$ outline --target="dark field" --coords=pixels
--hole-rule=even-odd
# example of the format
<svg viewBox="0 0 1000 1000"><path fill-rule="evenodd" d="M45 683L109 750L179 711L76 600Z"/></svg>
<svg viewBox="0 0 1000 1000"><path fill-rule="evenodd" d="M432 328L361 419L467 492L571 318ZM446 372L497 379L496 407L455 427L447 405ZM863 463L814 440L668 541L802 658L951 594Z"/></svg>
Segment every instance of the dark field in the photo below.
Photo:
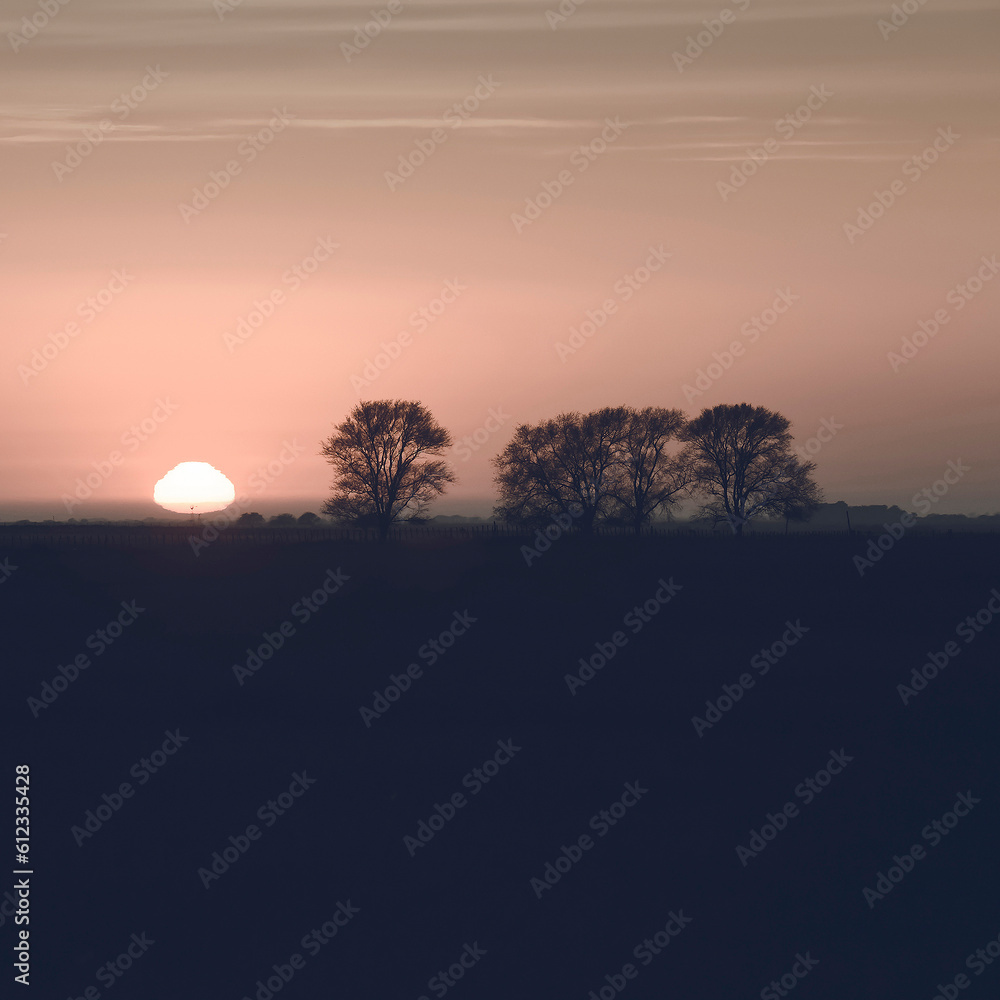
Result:
<svg viewBox="0 0 1000 1000"><path fill-rule="evenodd" d="M931 998L965 973L969 1000L1000 996L1000 966L985 949L1000 936L998 736L1000 620L984 609L1000 584L1000 536L905 536L861 577L853 562L872 536L728 537L559 539L528 567L517 538L443 536L436 544L337 542L210 545L196 557L189 546L54 545L0 548L13 568L1 586L11 764L31 764L33 984L45 998L117 996L150 1000L453 997L458 1000L765 997L811 998ZM959 652L904 705L897 687L950 641ZM726 692L743 691L700 735L691 721ZM572 693L566 679L602 648L613 656ZM96 633L119 615L133 619L108 646ZM862 894L901 861L883 898ZM80 653L90 664L41 694ZM276 651L254 672L247 648L279 646ZM300 601L337 577L344 583L308 607ZM396 701L375 702L414 663ZM934 830L960 797L971 794L972 806ZM142 934L128 969L108 968ZM437 653L424 645L459 622Z"/></svg>

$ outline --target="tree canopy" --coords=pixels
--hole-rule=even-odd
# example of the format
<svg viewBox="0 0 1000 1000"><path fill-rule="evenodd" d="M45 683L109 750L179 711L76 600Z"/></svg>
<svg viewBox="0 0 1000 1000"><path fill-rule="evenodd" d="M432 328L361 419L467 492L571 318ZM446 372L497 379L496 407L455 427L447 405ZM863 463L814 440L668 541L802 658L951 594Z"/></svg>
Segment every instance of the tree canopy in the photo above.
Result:
<svg viewBox="0 0 1000 1000"><path fill-rule="evenodd" d="M399 520L420 516L456 477L448 464L439 458L452 443L451 435L437 423L427 408L417 402L393 400L359 402L342 423L336 426L336 433L324 442L322 452L334 469L335 478L331 497L324 503L323 512L336 520L354 523L373 523L384 541L392 524Z"/></svg>
<svg viewBox="0 0 1000 1000"><path fill-rule="evenodd" d="M690 466L696 488L706 499L701 508L703 516L728 523L737 535L741 535L745 524L756 516L803 519L822 501L822 494L812 478L816 463L801 461L791 450L790 423L783 415L767 409L742 403L718 405L704 410L684 427L681 437L688 443L682 460Z"/></svg>
<svg viewBox="0 0 1000 1000"><path fill-rule="evenodd" d="M564 413L533 426L522 423L507 446L493 461L500 500L495 509L496 517L516 523L540 524L569 513L582 533L589 533L597 521L619 516L639 530L655 513L663 511L686 491L690 478L676 456L667 453L667 444L676 438L685 421L681 411L650 407L642 410L611 406L587 414Z"/></svg>
<svg viewBox="0 0 1000 1000"><path fill-rule="evenodd" d="M625 408L619 448L619 465L614 494L618 514L637 531L657 513L669 512L670 507L689 493L693 478L692 472L680 453L671 454L667 448L672 442L677 441L685 425L685 416L681 410L650 407L640 410Z"/></svg>

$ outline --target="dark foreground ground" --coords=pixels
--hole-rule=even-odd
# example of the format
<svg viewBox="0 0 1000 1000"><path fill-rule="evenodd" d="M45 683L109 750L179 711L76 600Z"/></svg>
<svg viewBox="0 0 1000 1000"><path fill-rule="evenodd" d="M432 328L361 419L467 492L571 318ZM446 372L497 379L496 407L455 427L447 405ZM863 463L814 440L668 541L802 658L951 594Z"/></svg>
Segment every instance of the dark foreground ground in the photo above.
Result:
<svg viewBox="0 0 1000 1000"><path fill-rule="evenodd" d="M1000 582L1000 538L989 536L905 537L860 577L852 559L868 542L858 536L724 539L561 539L528 567L515 538L407 546L348 542L191 548L12 547L3 584L6 777L13 785L15 764L30 764L30 976L38 997L197 1000L453 997L457 1000L661 998L920 998L1000 996L1000 900L998 738L1000 621L986 608ZM706 728L692 723L742 678L754 682ZM571 692L565 676L581 674L579 660L616 646L615 656ZM912 697L898 690L931 655L947 664ZM4 978L14 976L11 895L2 907ZM337 576L350 578L314 612L298 602ZM285 622L283 643L256 671L247 669L248 648L276 646ZM412 664L408 687L391 702L375 701ZM97 633L120 614L128 623L108 646ZM440 646L442 656L424 645L458 624Z"/></svg>

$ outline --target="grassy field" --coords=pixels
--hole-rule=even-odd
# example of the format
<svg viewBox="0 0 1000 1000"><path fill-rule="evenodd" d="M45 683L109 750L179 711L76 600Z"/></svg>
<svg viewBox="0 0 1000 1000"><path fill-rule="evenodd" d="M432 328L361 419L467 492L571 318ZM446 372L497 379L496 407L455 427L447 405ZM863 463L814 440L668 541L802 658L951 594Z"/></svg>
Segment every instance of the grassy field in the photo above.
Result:
<svg viewBox="0 0 1000 1000"><path fill-rule="evenodd" d="M1000 990L1000 962L976 974L965 958L1000 935L996 847L1000 622L986 609L1000 583L997 535L905 536L859 574L869 536L721 537L560 538L528 562L521 538L484 536L381 545L359 540L209 545L196 556L189 545L11 545L0 600L7 623L4 662L14 758L32 765L38 951L61 956L42 992L58 998L111 989L96 973L144 931L153 942L128 972L128 995L151 1000L199 997L539 997L758 997L808 953L815 964L796 987L796 997L927 997L964 971L984 998ZM881 899L863 895L916 843L926 850ZM942 835L931 827L967 792L980 801ZM945 664L921 689L899 692L931 654ZM172 733L183 735L153 772L144 764ZM434 978L466 954L461 980ZM338 931L319 944L324 921Z"/></svg>

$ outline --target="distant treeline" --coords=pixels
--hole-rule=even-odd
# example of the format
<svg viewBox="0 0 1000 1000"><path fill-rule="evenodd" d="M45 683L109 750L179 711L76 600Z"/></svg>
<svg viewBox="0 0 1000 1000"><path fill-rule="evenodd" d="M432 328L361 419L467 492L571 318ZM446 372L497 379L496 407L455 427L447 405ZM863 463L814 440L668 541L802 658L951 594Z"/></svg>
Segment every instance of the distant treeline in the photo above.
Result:
<svg viewBox="0 0 1000 1000"><path fill-rule="evenodd" d="M551 543L564 544L561 539L575 535L557 528L543 529L495 521L481 522L469 520L461 524L403 523L394 525L384 540L378 528L335 526L323 521L308 527L240 527L235 525L218 530L207 541L203 528L196 524L93 523L72 525L58 522L0 524L0 551L40 546L143 548L181 545L199 551L214 543L243 546L389 541L415 545L459 544L472 541L519 540L537 556L545 552ZM701 520L652 522L637 535L632 525L597 525L587 537L611 543L631 538L642 543L729 540L733 533L723 525ZM849 529L845 526L784 525L773 522L761 522L750 527L744 537L792 543L836 537L876 537L891 522L863 520ZM953 534L995 533L1000 531L1000 517L964 518L960 516L930 516L919 520L912 530L914 535L946 539Z"/></svg>
<svg viewBox="0 0 1000 1000"><path fill-rule="evenodd" d="M906 512L898 506L876 505L850 506L841 501L819 504L808 521L789 523L789 533L867 531L897 522ZM287 513L266 517L256 512L248 512L236 519L229 531L235 537L259 533L262 538L303 531L312 539L319 533L339 537L365 537L372 533L372 528L337 524L312 512L297 516ZM201 530L201 521L152 518L136 519L71 518L67 521L56 520L0 522L0 528L116 528L161 529L175 534ZM431 518L415 518L398 522L393 530L399 532L424 532L488 531L512 536L530 534L527 526L512 524L495 519L457 515L439 515ZM951 514L928 514L916 518L915 530L1000 531L1000 513L977 515ZM645 533L669 534L684 533L729 533L724 523L693 516L651 520L645 527ZM785 525L778 521L756 521L749 530L765 534L785 533ZM603 522L595 530L611 535L620 534L625 525Z"/></svg>

